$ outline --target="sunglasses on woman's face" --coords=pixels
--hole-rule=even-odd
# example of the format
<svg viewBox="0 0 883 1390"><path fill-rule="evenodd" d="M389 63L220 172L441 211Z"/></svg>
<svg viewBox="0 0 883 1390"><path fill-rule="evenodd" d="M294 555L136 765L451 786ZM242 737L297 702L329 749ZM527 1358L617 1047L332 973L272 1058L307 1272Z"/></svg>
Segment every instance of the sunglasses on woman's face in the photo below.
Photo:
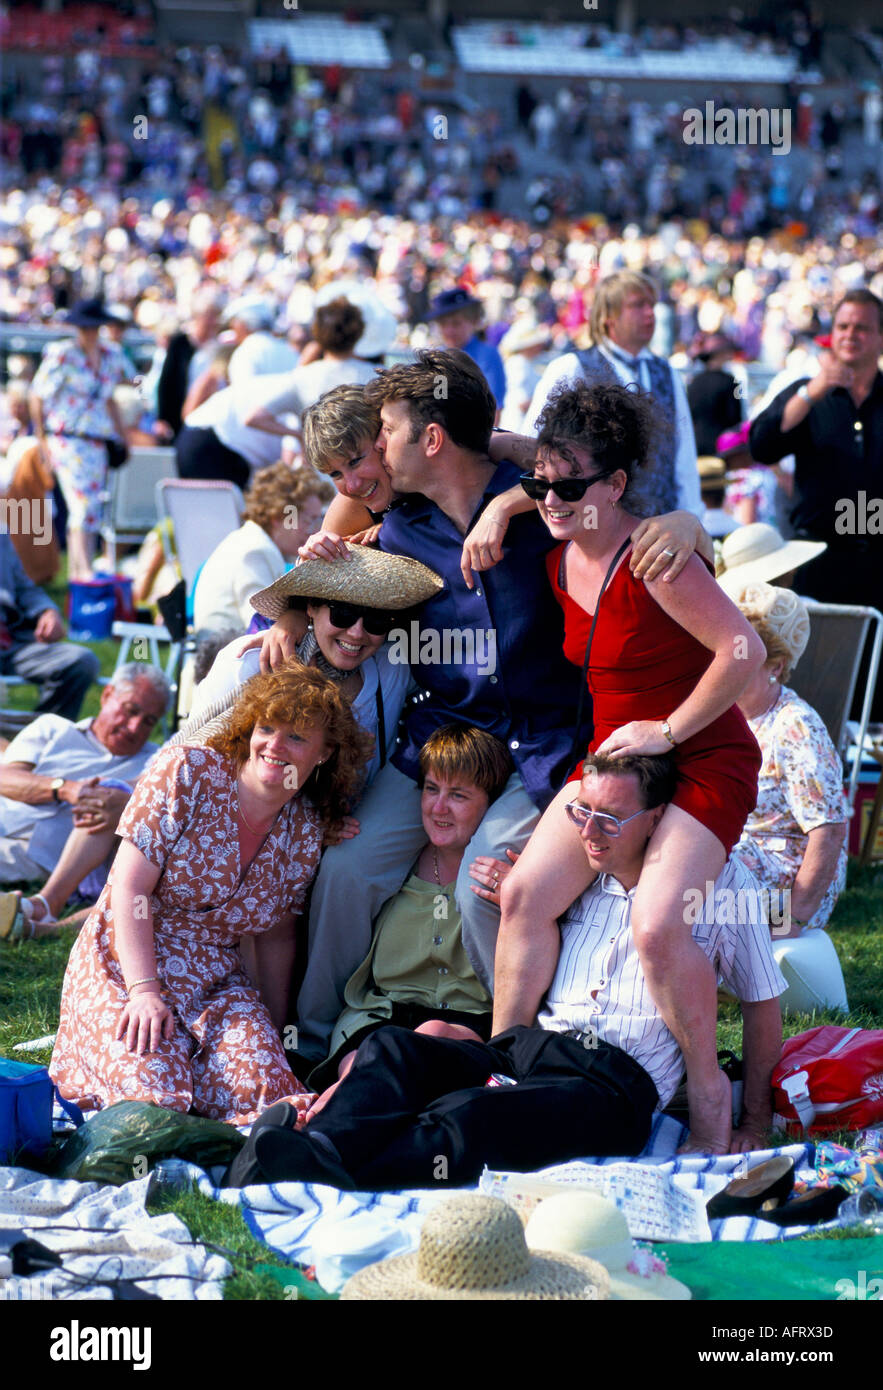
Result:
<svg viewBox="0 0 883 1390"><path fill-rule="evenodd" d="M557 498L564 502L575 502L582 499L589 487L605 476L597 474L589 478L566 478L552 479L540 478L531 473L521 474L520 483L527 495L534 500L545 500L550 490L554 492Z"/></svg>
<svg viewBox="0 0 883 1390"><path fill-rule="evenodd" d="M333 627L344 630L351 628L361 619L365 631L372 635L387 635L397 620L396 615L343 602L332 602L328 604L330 622Z"/></svg>

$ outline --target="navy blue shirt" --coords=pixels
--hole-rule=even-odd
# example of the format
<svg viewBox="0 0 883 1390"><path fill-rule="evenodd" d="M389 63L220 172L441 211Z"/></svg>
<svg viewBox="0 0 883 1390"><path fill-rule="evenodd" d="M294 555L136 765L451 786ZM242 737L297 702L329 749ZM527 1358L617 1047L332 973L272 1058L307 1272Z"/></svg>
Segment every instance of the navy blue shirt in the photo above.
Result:
<svg viewBox="0 0 883 1390"><path fill-rule="evenodd" d="M425 693L405 714L404 735L392 761L403 773L417 780L419 750L432 732L447 722L471 723L506 742L530 798L542 811L569 774L581 674L563 657L563 615L550 587L543 558L556 543L535 511L511 518L500 563L475 577L476 587L470 592L462 578L460 560L464 538L452 520L432 502L420 496L408 496L384 518L379 540L380 549L420 560L445 578L445 588L422 606L419 623L408 625L406 638L390 634L402 654L407 649L414 677ZM508 460L498 466L470 522L470 530L490 500L517 483L521 471Z"/></svg>
<svg viewBox="0 0 883 1390"><path fill-rule="evenodd" d="M505 367L500 353L493 345L482 339L476 334L468 341L463 350L481 369L489 385L496 402L497 408L501 410L505 401L506 388Z"/></svg>

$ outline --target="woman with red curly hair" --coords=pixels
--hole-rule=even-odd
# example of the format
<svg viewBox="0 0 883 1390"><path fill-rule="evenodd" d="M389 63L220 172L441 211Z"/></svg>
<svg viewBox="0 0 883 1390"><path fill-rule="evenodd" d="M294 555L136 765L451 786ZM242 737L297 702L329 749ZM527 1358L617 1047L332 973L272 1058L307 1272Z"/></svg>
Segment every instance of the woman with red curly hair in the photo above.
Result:
<svg viewBox="0 0 883 1390"><path fill-rule="evenodd" d="M141 779L117 828L121 843L106 886L71 953L64 982L60 1026L50 1070L61 1094L89 1110L124 1100L139 1100L232 1123L246 1123L278 1099L304 1092L291 1071L279 1035L286 1018L288 984L294 959L294 924L318 865L324 832L342 822L372 743L356 724L349 705L336 686L317 671L294 664L250 681L228 716L202 745L163 749Z"/></svg>

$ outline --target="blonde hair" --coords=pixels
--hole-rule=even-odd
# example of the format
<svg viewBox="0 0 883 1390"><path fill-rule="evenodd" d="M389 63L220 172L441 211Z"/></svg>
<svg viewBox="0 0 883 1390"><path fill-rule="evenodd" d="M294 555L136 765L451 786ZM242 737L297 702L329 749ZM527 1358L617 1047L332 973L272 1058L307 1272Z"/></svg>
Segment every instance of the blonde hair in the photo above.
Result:
<svg viewBox="0 0 883 1390"><path fill-rule="evenodd" d="M808 611L802 599L792 591L761 582L754 582L746 585L735 600L737 606L754 629L766 648L767 660L783 660L782 680L788 678L805 650L810 636L810 620Z"/></svg>
<svg viewBox="0 0 883 1390"><path fill-rule="evenodd" d="M620 271L604 278L597 285L591 310L589 327L592 340L597 345L607 334L606 324L609 319L618 315L628 294L638 292L642 293L649 301L655 303L658 297L657 287L648 275L632 271Z"/></svg>
<svg viewBox="0 0 883 1390"><path fill-rule="evenodd" d="M313 496L325 504L335 496L333 487L309 467L294 470L281 462L270 467L258 471L246 495L246 505L242 520L251 520L267 532L275 521L282 521L292 515L291 508L295 510Z"/></svg>
<svg viewBox="0 0 883 1390"><path fill-rule="evenodd" d="M379 432L380 424L379 409L365 400L364 386L355 384L344 384L328 391L304 413L303 424L304 457L312 467L327 473L340 462L355 457L364 450L366 443L372 446Z"/></svg>

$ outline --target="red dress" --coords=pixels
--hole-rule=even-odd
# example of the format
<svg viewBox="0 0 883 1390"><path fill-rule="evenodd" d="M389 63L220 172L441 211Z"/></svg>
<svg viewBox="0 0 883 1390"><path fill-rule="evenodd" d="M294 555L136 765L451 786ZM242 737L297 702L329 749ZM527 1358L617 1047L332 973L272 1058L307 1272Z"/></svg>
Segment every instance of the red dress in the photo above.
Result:
<svg viewBox="0 0 883 1390"><path fill-rule="evenodd" d="M589 749L593 752L613 731L632 721L665 719L689 696L713 658L708 650L660 608L643 583L632 575L626 556L620 564L603 595L592 647L587 683L593 699L594 729ZM742 713L734 705L696 734L678 746L675 753L679 781L673 802L718 836L728 854L739 839L747 817L756 805L761 752ZM571 598L559 583L559 571L567 541L547 555L547 569L555 597L563 609L565 624L564 654L569 661L582 668L592 617Z"/></svg>

